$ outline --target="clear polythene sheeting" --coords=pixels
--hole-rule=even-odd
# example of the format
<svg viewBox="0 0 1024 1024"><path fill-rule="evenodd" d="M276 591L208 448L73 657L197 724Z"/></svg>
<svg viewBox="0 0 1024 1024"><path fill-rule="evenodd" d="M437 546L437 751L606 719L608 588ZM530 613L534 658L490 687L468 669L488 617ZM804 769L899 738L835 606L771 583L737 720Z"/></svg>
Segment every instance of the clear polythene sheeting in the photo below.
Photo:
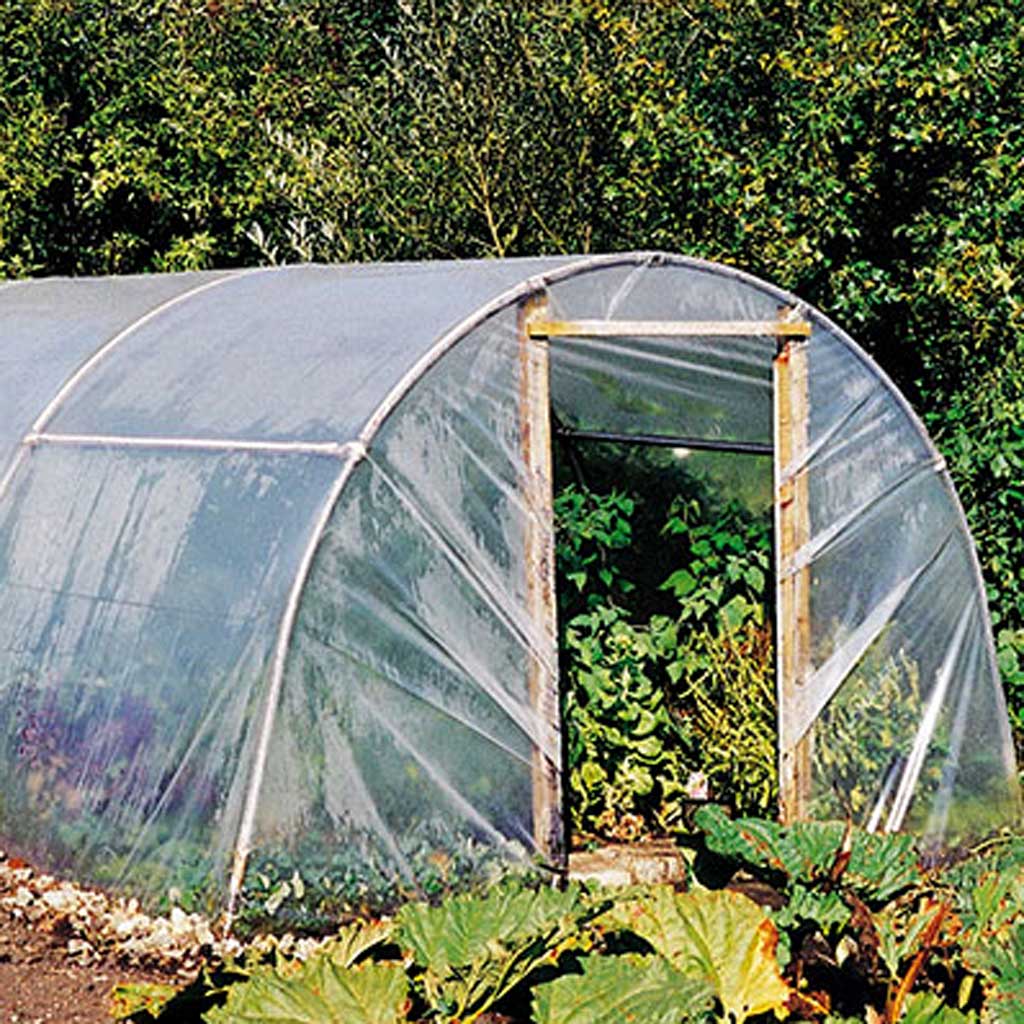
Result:
<svg viewBox="0 0 1024 1024"><path fill-rule="evenodd" d="M657 435L712 441L770 445L772 437L771 361L774 354L774 340L764 336L654 338L630 335L625 329L622 336L602 338L557 338L551 343L552 407L559 423L574 430L611 432L629 436ZM660 262L603 267L555 282L550 286L550 317L557 320L666 321L775 321L783 304L778 296L704 267Z"/></svg>
<svg viewBox="0 0 1024 1024"><path fill-rule="evenodd" d="M346 488L320 544L300 606L257 816L247 889L257 891L267 863L292 865L344 900L382 907L404 892L429 891L534 853L531 759L538 748L555 764L559 761L557 724L537 717L527 689L526 665L536 656L553 672L554 648L526 614L524 540L529 529L551 530L523 505L515 310L486 323L429 372L386 424Z"/></svg>
<svg viewBox="0 0 1024 1024"><path fill-rule="evenodd" d="M0 302L0 479L4 478L13 455L24 434L79 367L124 330L182 296L222 278L224 274L190 273L129 278L22 281L5 284Z"/></svg>
<svg viewBox="0 0 1024 1024"><path fill-rule="evenodd" d="M801 574L808 605L784 625L778 644L800 644L808 649L791 694L782 686L780 741L787 751L803 739L809 750L809 812L816 816L854 816L871 828L910 828L938 839L954 839L1015 820L1021 813L1011 738L993 653L981 584L963 517L942 463L915 417L875 365L848 339L794 298L727 269L657 258L573 275L550 286L552 319L763 321L794 314L812 319L806 413L792 464L778 466L780 480L802 479L808 537L794 553L776 548L780 574ZM771 339L762 336L650 338L624 331L620 337L552 339L552 406L560 422L571 429L763 445L772 441Z"/></svg>
<svg viewBox="0 0 1024 1024"><path fill-rule="evenodd" d="M547 296L552 319L620 321L609 337L550 339L550 402L555 421L569 429L768 452L773 441L772 337L742 332L651 338L634 321L772 321L797 300L729 269L657 254L600 258L363 268L289 268L210 278L12 285L0 291L4 320L0 458L8 461L0 491L0 828L6 845L95 880L126 881L147 897L224 882L231 853L250 858L240 909L264 908L320 885L309 907L368 906L544 854L538 821L561 757L558 712L538 699L557 666L552 629L538 613L537 553L550 546L551 515L539 504L534 442L539 359L520 338L520 302ZM808 744L811 812L956 838L1010 820L1019 812L1010 739L971 542L947 476L924 432L873 363L814 312L797 309L811 321L806 435L779 477L806 482L806 536L779 568L806 581L808 640L796 694L779 708L782 745Z"/></svg>
<svg viewBox="0 0 1024 1024"><path fill-rule="evenodd" d="M253 439L292 442L342 442L353 438L389 391L445 330L514 283L549 264L541 260L388 265L284 267L246 271L196 293L133 329L83 381L53 418L51 429L58 433L156 437Z"/></svg>
<svg viewBox="0 0 1024 1024"><path fill-rule="evenodd" d="M0 813L5 843L44 867L94 881L116 884L156 901L171 889L219 900L248 779L253 726L260 709L270 649L315 507L338 472L335 459L227 454L164 453L52 447L33 450L8 493L0 520L0 755L4 768Z"/></svg>
<svg viewBox="0 0 1024 1024"><path fill-rule="evenodd" d="M911 413L879 373L849 342L829 330L817 329L809 344L809 412L807 446L797 464L780 468L783 475L807 477L809 539L781 571L806 574L809 584L810 650L795 704L780 709L783 746L802 738L811 747L811 812L814 817L853 815L860 824L879 829L910 829L937 841L956 841L1011 821L1019 814L1019 798L1012 746L979 577L965 524L943 464Z"/></svg>

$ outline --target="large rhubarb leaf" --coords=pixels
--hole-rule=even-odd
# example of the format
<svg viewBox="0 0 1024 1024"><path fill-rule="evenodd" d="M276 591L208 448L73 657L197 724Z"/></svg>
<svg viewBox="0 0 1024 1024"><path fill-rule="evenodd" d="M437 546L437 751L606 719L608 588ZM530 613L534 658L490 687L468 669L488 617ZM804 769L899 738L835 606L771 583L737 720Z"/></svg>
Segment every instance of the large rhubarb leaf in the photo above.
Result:
<svg viewBox="0 0 1024 1024"><path fill-rule="evenodd" d="M806 822L783 826L771 821L751 818L732 820L719 807L707 806L697 812L695 822L704 833L708 849L722 856L738 861L760 873L766 873L794 881L813 882L825 878L832 869L843 846L845 827L842 822ZM914 838L903 834L872 834L857 830L853 832L849 860L843 871L842 882L871 904L883 903L919 881L921 876Z"/></svg>
<svg viewBox="0 0 1024 1024"><path fill-rule="evenodd" d="M684 976L660 957L643 956L595 957L581 959L582 974L568 975L537 987L534 992L533 1017L535 1024L621 1024L627 1020L647 1024L678 1024L682 1021L702 1020L712 1005L713 993L705 981Z"/></svg>
<svg viewBox="0 0 1024 1024"><path fill-rule="evenodd" d="M417 963L439 973L471 963L488 943L497 942L508 946L563 931L585 918L595 916L596 912L584 900L581 890L575 886L564 892L547 887L535 891L512 887L497 888L485 897L453 897L436 907L423 903L406 904L397 913L397 938L401 946L413 955Z"/></svg>
<svg viewBox="0 0 1024 1024"><path fill-rule="evenodd" d="M964 959L969 967L982 973L986 986L985 1019L1001 1024L1024 1024L1024 921L1016 923L1008 933L997 938L983 939L965 950Z"/></svg>
<svg viewBox="0 0 1024 1024"><path fill-rule="evenodd" d="M939 905L933 898L895 901L872 917L878 942L878 953L892 977L899 977L910 959L928 944L927 934L935 919ZM958 919L951 915L944 919L939 934L932 936L931 944L935 946L948 945L960 926Z"/></svg>
<svg viewBox="0 0 1024 1024"><path fill-rule="evenodd" d="M407 1019L408 1001L408 981L400 964L368 964L353 968L340 967L328 957L314 956L299 971L286 977L273 970L254 973L247 981L231 986L227 991L227 1002L221 1007L208 1011L203 1018L209 1024L243 1024L247 1022L267 1022L271 1024L399 1024Z"/></svg>
<svg viewBox="0 0 1024 1024"><path fill-rule="evenodd" d="M727 1016L738 1024L750 1017L770 1010L781 1018L791 991L781 977L775 953L779 933L760 907L746 897L730 891L698 890L681 894L666 886L657 886L622 903L606 919L611 926L625 927L646 941L685 976L706 981L720 1001Z"/></svg>
<svg viewBox="0 0 1024 1024"><path fill-rule="evenodd" d="M143 1014L152 1019L158 1019L165 1006L179 994L179 986L163 983L136 982L116 984L111 994L112 1008L112 1016L114 1020L126 1020L132 1018L144 1019Z"/></svg>
<svg viewBox="0 0 1024 1024"><path fill-rule="evenodd" d="M549 888L534 891L508 887L496 889L486 897L453 897L436 907L421 903L405 905L398 913L396 938L403 949L424 970L417 980L430 1007L444 1019L460 1019L484 1012L543 962L555 959L568 944L579 942L583 925L604 909L602 905L586 901L577 886L563 893Z"/></svg>
<svg viewBox="0 0 1024 1024"><path fill-rule="evenodd" d="M336 936L319 948L319 954L327 957L336 964L343 967L351 967L370 950L381 945L390 939L394 930L394 924L390 921L357 921L340 929Z"/></svg>
<svg viewBox="0 0 1024 1024"><path fill-rule="evenodd" d="M785 930L796 929L802 925L812 923L824 936L832 937L839 934L850 921L852 912L839 893L810 887L795 882L790 888L788 903L771 915L777 927Z"/></svg>
<svg viewBox="0 0 1024 1024"><path fill-rule="evenodd" d="M901 1020L902 1024L971 1024L975 1019L973 1013L969 1016L946 1004L935 994L923 991L915 993L908 997Z"/></svg>

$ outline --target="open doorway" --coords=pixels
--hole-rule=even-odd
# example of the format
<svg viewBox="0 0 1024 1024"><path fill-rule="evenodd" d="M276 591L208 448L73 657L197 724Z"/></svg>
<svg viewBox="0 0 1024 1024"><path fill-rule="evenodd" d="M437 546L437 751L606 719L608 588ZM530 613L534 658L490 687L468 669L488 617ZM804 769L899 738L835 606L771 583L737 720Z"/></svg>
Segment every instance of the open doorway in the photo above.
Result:
<svg viewBox="0 0 1024 1024"><path fill-rule="evenodd" d="M772 527L772 465L770 455L589 441L556 430L554 470L560 669L564 731L566 823L573 848L675 837L688 831L695 808L714 801L742 814L774 815L778 800L777 735L773 630Z"/></svg>

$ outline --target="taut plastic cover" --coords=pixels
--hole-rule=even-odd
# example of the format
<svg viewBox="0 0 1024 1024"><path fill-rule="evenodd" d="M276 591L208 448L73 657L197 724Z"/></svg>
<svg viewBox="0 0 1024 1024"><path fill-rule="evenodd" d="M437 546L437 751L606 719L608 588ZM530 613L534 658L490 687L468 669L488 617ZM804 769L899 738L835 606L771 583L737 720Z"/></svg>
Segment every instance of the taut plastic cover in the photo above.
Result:
<svg viewBox="0 0 1024 1024"><path fill-rule="evenodd" d="M561 764L558 715L538 701L534 680L558 672L552 630L536 615L536 550L550 550L552 523L537 502L525 410L549 392L552 417L568 431L772 451L774 337L767 335L650 336L635 322L774 321L785 306L809 321L806 445L776 479L806 486L807 536L776 570L808 579L808 661L780 710L780 742L810 750L810 812L944 839L975 833L1020 817L1015 766L976 557L946 470L920 424L882 373L840 329L793 297L731 269L660 254L358 267L309 266L209 274L7 283L0 297L0 840L40 864L158 900L176 892L205 893L214 904L274 897L310 878L352 906L538 856L538 766ZM542 295L555 321L621 321L622 332L550 338L548 379L526 375L523 306Z"/></svg>

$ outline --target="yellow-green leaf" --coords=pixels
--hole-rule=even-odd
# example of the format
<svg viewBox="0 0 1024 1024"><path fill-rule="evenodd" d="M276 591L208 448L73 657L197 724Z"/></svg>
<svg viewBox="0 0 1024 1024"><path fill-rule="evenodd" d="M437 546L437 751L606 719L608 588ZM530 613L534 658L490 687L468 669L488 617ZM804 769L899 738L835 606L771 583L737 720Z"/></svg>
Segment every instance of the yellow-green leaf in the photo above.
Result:
<svg viewBox="0 0 1024 1024"><path fill-rule="evenodd" d="M126 1020L144 1012L154 1019L158 1017L166 1004L178 994L179 988L171 984L138 982L136 983L121 983L115 986L111 996L113 1004L112 1015L115 1020Z"/></svg>
<svg viewBox="0 0 1024 1024"><path fill-rule="evenodd" d="M727 1016L739 1024L751 1016L770 1011L782 1019L790 990L781 976L775 953L779 933L760 907L739 893L701 890L677 894L670 886L657 886L610 911L609 924L625 927L645 940L686 977L703 979L710 985Z"/></svg>
<svg viewBox="0 0 1024 1024"><path fill-rule="evenodd" d="M226 1005L209 1011L204 1018L209 1024L243 1024L261 1022L269 1024L399 1024L405 1020L408 1003L408 980L400 964L368 964L354 968L342 968L327 957L317 956L308 961L299 973L286 977L272 971L255 974L247 981L229 987Z"/></svg>
<svg viewBox="0 0 1024 1024"><path fill-rule="evenodd" d="M711 988L703 980L686 977L660 957L638 956L586 957L581 962L581 974L568 975L537 987L534 994L533 1019L539 1024L620 1024L630 1020L647 1024L678 1024L684 1018L700 1017L712 1004Z"/></svg>

